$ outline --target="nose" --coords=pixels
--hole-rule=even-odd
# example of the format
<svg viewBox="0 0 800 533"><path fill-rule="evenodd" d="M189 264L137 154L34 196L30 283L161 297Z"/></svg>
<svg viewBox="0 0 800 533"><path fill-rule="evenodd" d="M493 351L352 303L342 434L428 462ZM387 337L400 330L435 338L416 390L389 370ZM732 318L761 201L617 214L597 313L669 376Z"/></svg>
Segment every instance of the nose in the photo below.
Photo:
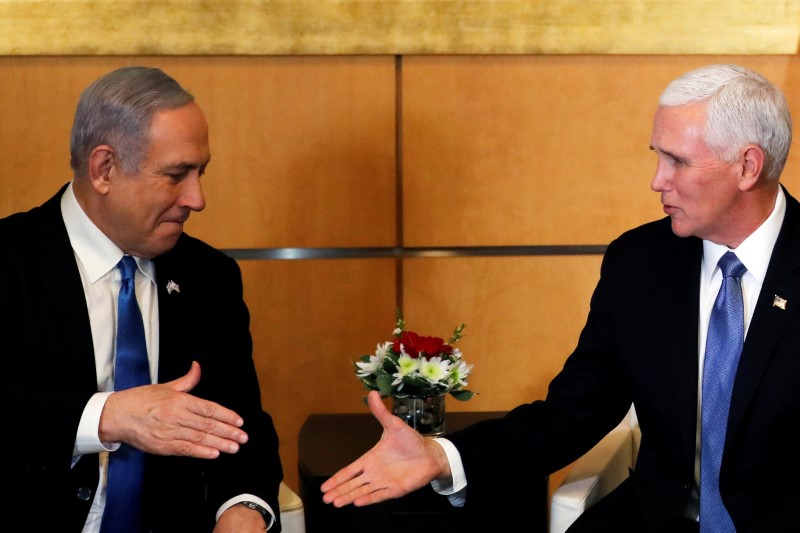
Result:
<svg viewBox="0 0 800 533"><path fill-rule="evenodd" d="M190 210L199 212L205 208L206 202L203 193L199 175L193 175L184 179L181 184L182 185L178 202L181 207L188 207Z"/></svg>
<svg viewBox="0 0 800 533"><path fill-rule="evenodd" d="M668 166L659 159L658 164L657 162L655 173L651 181L650 188L655 192L663 192L669 187L670 179L671 174L670 174Z"/></svg>

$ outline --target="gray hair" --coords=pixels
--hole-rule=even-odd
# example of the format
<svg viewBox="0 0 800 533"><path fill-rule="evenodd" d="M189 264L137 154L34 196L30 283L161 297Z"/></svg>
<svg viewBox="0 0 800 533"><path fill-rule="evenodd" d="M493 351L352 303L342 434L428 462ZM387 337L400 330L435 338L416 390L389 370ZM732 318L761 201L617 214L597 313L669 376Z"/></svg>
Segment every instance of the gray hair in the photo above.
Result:
<svg viewBox="0 0 800 533"><path fill-rule="evenodd" d="M158 68L133 66L120 68L101 77L84 90L78 102L70 138L70 164L76 176L86 175L88 171L88 157L96 146L106 144L115 149L123 169L127 173L137 173L149 147L150 126L153 115L160 110L180 108L194 101L194 97L172 78Z"/></svg>
<svg viewBox="0 0 800 533"><path fill-rule="evenodd" d="M781 90L760 74L738 65L720 64L707 66L688 72L670 83L659 98L660 106L679 106L702 101L707 101L704 137L707 145L722 161L733 162L741 148L752 143L761 147L765 154L764 173L767 179L778 180L784 168L791 143L792 133L791 115L784 95Z"/></svg>

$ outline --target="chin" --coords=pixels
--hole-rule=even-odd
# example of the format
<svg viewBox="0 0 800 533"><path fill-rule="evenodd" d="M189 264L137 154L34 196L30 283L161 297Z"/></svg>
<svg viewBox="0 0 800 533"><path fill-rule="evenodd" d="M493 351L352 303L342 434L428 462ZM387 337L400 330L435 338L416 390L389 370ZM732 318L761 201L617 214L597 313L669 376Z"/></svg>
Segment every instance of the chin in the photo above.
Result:
<svg viewBox="0 0 800 533"><path fill-rule="evenodd" d="M174 248L177 242L179 235L173 238L161 239L157 242L151 244L148 251L151 253L151 258L154 258L168 252Z"/></svg>
<svg viewBox="0 0 800 533"><path fill-rule="evenodd" d="M688 237L693 235L692 231L684 225L681 225L678 221L677 223L673 218L671 226L673 233L679 237Z"/></svg>

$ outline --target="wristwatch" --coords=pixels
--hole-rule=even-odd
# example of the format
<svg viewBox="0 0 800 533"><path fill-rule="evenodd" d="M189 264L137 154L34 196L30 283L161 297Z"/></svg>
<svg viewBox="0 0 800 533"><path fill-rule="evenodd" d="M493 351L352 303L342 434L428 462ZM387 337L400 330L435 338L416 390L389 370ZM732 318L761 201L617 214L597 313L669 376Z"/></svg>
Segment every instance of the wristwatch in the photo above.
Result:
<svg viewBox="0 0 800 533"><path fill-rule="evenodd" d="M243 501L238 503L240 503L251 509L255 510L261 513L265 520L267 520L268 512L264 507L259 504L255 502L249 501Z"/></svg>

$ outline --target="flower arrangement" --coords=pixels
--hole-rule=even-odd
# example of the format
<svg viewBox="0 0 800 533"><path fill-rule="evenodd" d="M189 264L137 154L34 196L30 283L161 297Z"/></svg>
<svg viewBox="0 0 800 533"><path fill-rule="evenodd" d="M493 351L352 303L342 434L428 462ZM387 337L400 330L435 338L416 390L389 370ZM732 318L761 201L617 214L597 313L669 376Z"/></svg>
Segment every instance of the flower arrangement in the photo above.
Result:
<svg viewBox="0 0 800 533"><path fill-rule="evenodd" d="M354 362L357 376L367 390L377 390L383 397L428 397L448 393L458 400L467 401L476 393L465 389L472 366L463 361L460 349L452 347L463 335L464 324L456 327L451 338L445 344L442 338L425 336L421 336L412 331L406 331L404 319L398 317L393 334L394 340L378 344L374 355L362 355L359 362Z"/></svg>

